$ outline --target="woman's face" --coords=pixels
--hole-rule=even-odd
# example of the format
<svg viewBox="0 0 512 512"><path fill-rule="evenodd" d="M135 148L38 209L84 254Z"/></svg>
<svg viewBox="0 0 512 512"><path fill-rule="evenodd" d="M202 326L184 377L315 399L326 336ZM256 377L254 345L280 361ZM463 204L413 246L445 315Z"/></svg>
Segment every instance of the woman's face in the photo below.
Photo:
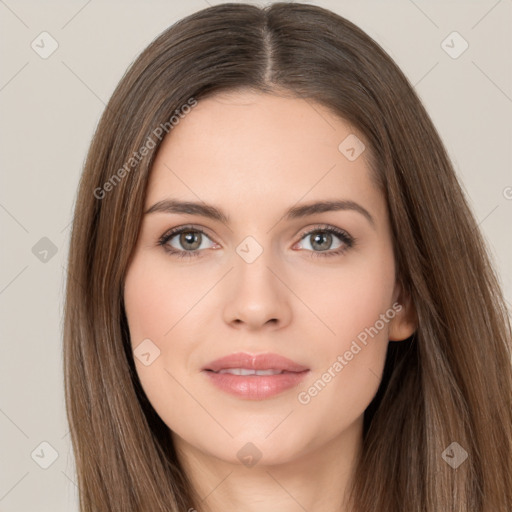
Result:
<svg viewBox="0 0 512 512"><path fill-rule="evenodd" d="M395 271L390 227L384 198L372 182L366 160L369 151L348 124L315 102L239 91L202 100L174 128L163 142L151 172L144 211L161 204L144 215L138 240L126 275L124 298L137 374L153 407L169 428L178 446L228 462L270 464L286 462L361 434L363 413L379 387L389 339L402 340L414 332L405 307L396 306L400 290L395 284ZM237 375L233 368L272 370L280 375ZM339 203L338 208L303 209L305 205L330 201ZM194 208L165 207L165 201L196 203ZM212 364L215 360L235 354L246 354L244 358ZM296 364L291 366L271 357L255 357L270 354L286 358ZM172 228L187 227L188 231L164 238Z"/></svg>

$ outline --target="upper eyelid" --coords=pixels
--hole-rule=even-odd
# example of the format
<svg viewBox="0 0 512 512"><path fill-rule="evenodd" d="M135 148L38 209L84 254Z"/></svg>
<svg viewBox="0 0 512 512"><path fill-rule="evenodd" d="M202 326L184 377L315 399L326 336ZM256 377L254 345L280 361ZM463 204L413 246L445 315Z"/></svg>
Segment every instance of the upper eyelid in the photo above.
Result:
<svg viewBox="0 0 512 512"><path fill-rule="evenodd" d="M191 225L185 225L183 226L179 226L168 230L159 238L163 239L167 238L169 239L185 231L195 231L200 232L204 234L213 240L211 235L209 234L207 229L202 227Z"/></svg>

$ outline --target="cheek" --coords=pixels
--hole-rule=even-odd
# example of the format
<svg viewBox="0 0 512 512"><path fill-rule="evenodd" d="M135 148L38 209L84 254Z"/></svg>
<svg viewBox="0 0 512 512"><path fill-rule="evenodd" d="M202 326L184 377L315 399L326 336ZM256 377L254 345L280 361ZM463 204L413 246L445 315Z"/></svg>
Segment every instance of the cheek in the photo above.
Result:
<svg viewBox="0 0 512 512"><path fill-rule="evenodd" d="M199 300L199 291L190 280L182 281L178 273L169 271L169 267L164 258L150 258L138 253L134 258L126 274L124 290L124 301L137 375L150 402L158 414L170 427L174 427L177 415L173 412L179 409L180 413L192 418L199 412L179 383L184 381L183 375L186 374L189 348L186 342L193 334L186 329L191 317L191 306ZM144 360L139 354L149 353L149 362Z"/></svg>
<svg viewBox="0 0 512 512"><path fill-rule="evenodd" d="M368 328L372 327L391 306L395 283L393 255L390 247L380 247L371 254L362 256L358 254L353 256L337 268L324 268L318 273L307 272L294 283L294 290L307 304L313 312L316 319L309 315L311 323L317 326L316 342L323 345L323 353L332 357L333 351L343 351L348 349L352 340ZM379 339L387 340L389 321L383 325L379 324ZM313 332L310 327L307 332ZM298 317L297 322L301 321Z"/></svg>
<svg viewBox="0 0 512 512"><path fill-rule="evenodd" d="M183 373L189 369L189 355L197 346L198 332L204 323L205 315L217 313L215 309L205 310L208 300L202 300L215 282L211 275L211 271L199 272L171 264L165 256L146 254L142 251L134 257L126 275L124 290L124 301L131 341L132 349L136 350L140 343L148 339L154 343L160 352L158 359L149 367L144 366L135 361L139 376L147 372L148 368L159 367Z"/></svg>
<svg viewBox="0 0 512 512"><path fill-rule="evenodd" d="M165 268L165 257L163 262L158 258L148 258L143 255L139 255L134 258L126 276L124 291L125 310L128 324L136 371L142 386L148 398L157 411L161 415L161 409L166 404L172 408L175 401L173 397L179 394L179 387L172 377L176 372L176 366L180 371L185 371L187 357L185 340L189 339L190 334L186 330L188 315L192 305L196 300L193 286L186 286L179 280L179 276ZM173 387L177 393L168 393ZM180 380L182 376L176 375Z"/></svg>
<svg viewBox="0 0 512 512"><path fill-rule="evenodd" d="M390 321L396 315L391 303L395 284L393 257L391 250L382 249L376 255L355 265L349 265L335 273L331 272L320 294L320 286L309 293L310 304L314 304L324 325L318 324L322 334L316 336L314 340L319 364L316 371L300 390L298 401L313 417L326 419L325 412L338 425L354 420L363 413L377 391L381 380L389 340L388 336ZM303 296L308 293L303 287Z"/></svg>
<svg viewBox="0 0 512 512"><path fill-rule="evenodd" d="M371 336L353 322L345 331L357 333L353 336L343 335L318 348L328 355L325 362L297 392L295 403L297 408L296 418L302 418L303 424L311 432L322 432L323 441L331 439L350 428L354 423L361 420L367 407L375 396L380 385L388 343L386 328ZM361 334L366 335L366 339L356 336Z"/></svg>
<svg viewBox="0 0 512 512"><path fill-rule="evenodd" d="M166 265L165 258L146 258L142 255L134 258L126 276L124 292L125 309L131 335L133 348L145 338L155 339L155 343L160 344L168 337L180 319L186 315L197 300L198 291L194 285L193 278L185 283L180 280L180 276L174 272L169 272L169 265Z"/></svg>

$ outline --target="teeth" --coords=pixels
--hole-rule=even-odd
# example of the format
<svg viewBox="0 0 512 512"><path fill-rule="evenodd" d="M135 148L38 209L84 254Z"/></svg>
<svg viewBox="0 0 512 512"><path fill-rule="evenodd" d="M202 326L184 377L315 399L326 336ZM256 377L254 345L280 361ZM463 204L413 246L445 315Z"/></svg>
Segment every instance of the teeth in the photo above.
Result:
<svg viewBox="0 0 512 512"><path fill-rule="evenodd" d="M257 370L241 368L232 368L228 369L222 369L216 373L229 373L229 374L245 376L252 375L261 375L259 376L268 375L275 375L283 373L281 370L275 370L271 369L265 370Z"/></svg>

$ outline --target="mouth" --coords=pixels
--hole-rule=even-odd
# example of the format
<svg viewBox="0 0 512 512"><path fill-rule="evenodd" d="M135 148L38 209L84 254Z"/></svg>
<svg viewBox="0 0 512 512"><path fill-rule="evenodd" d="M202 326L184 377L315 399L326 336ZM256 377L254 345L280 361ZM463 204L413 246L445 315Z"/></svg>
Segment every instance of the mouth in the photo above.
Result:
<svg viewBox="0 0 512 512"><path fill-rule="evenodd" d="M273 397L297 386L309 372L308 368L282 356L275 354L265 354L253 355L242 353L237 353L216 360L203 367L202 371L217 388L229 394L243 399L254 400L261 400Z"/></svg>
<svg viewBox="0 0 512 512"><path fill-rule="evenodd" d="M208 370L205 371L213 371L214 373L223 374L227 373L228 374L245 376L254 375L258 376L271 375L277 375L285 373L293 373L295 372L290 372L283 370L272 369L262 370L256 370L244 368L229 368L227 369L223 369L218 371Z"/></svg>

